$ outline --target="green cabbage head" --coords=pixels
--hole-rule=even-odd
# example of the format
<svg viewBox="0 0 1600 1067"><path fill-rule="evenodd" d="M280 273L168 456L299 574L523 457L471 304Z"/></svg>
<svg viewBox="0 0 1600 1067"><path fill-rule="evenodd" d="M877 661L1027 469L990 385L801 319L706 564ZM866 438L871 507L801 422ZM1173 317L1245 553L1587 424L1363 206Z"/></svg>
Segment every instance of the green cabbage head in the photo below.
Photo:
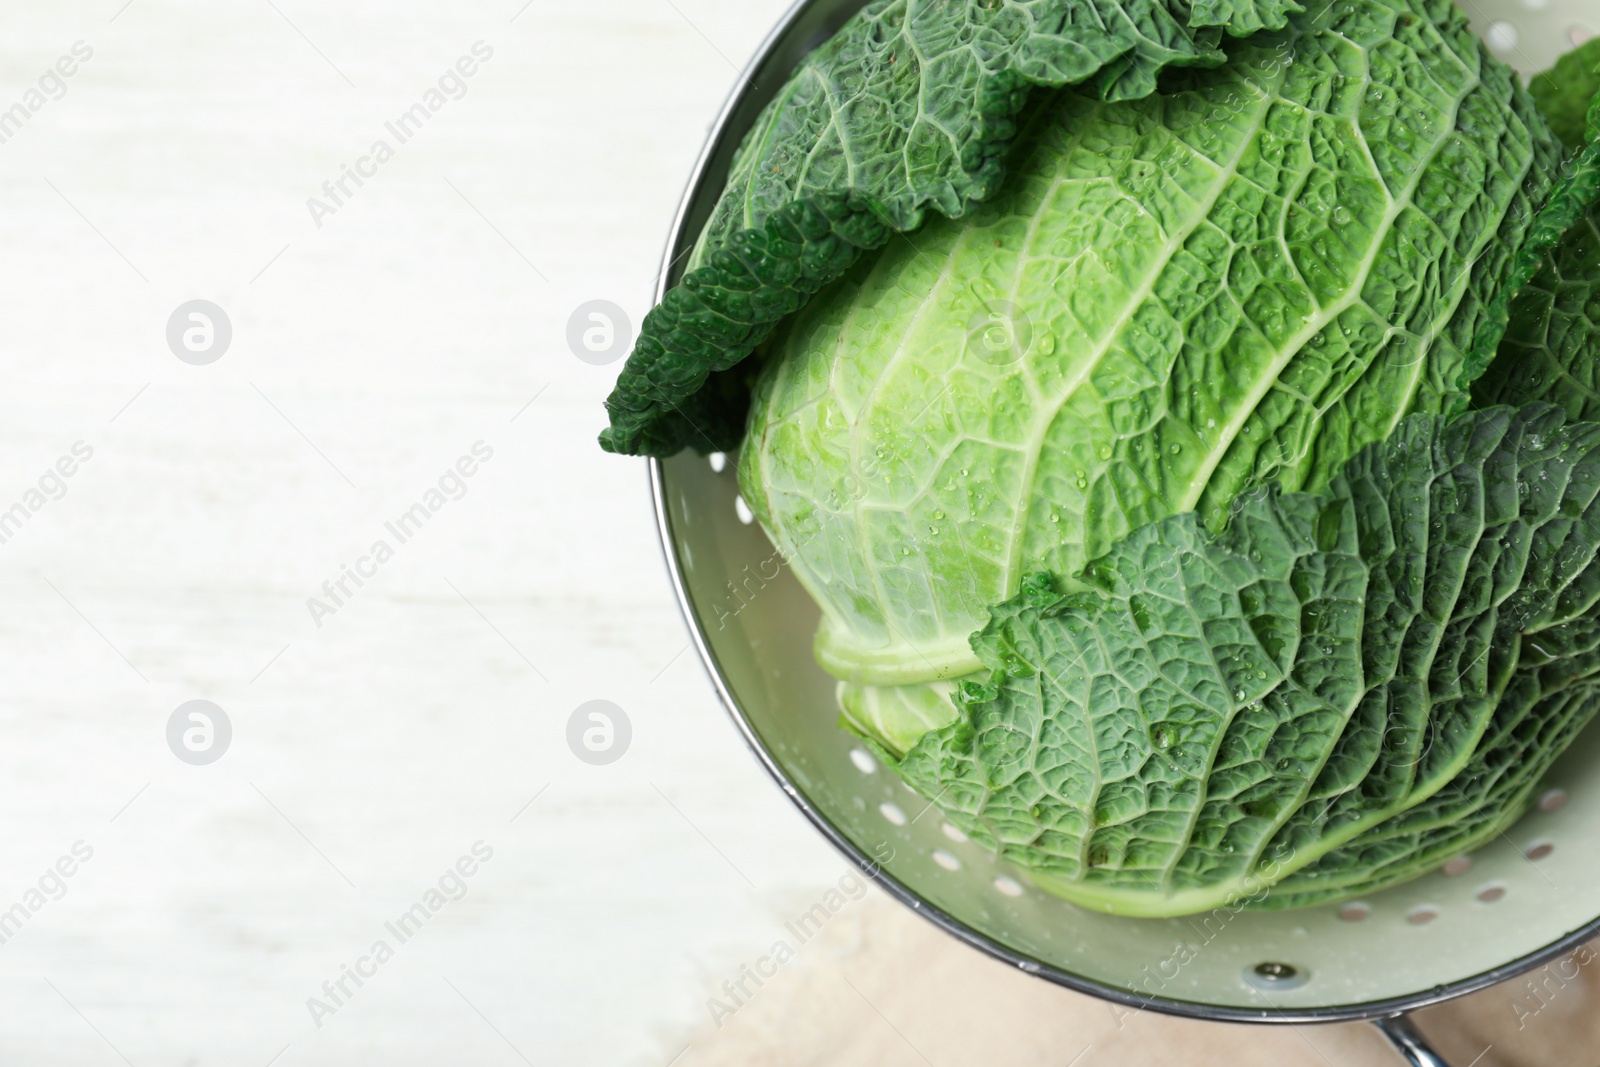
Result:
<svg viewBox="0 0 1600 1067"><path fill-rule="evenodd" d="M767 345L739 470L744 496L824 612L815 647L821 665L842 680L846 712L896 752L956 714L942 686L981 667L968 639L1031 571L1070 577L1136 528L1191 509L1216 530L1241 492L1256 485L1320 490L1361 446L1387 438L1406 414L1448 411L1475 370L1467 351L1555 166L1557 147L1509 69L1491 60L1457 14L1437 24L1406 0L1355 0L1293 16L1287 30L1249 37L1219 69L1171 73L1151 97L1110 103L1071 89L1046 94L1025 114L1005 191L958 220L938 219L892 242L785 322Z"/></svg>
<svg viewBox="0 0 1600 1067"><path fill-rule="evenodd" d="M1540 106L1446 0L875 0L802 63L744 141L683 278L648 317L609 403L608 450L658 455L738 446L741 494L822 610L815 655L837 680L844 725L966 835L1042 887L1080 905L1137 917L1189 914L1233 903L1282 908L1343 900L1419 876L1498 837L1530 806L1546 770L1600 709L1600 107L1593 53L1579 53L1533 83Z"/></svg>

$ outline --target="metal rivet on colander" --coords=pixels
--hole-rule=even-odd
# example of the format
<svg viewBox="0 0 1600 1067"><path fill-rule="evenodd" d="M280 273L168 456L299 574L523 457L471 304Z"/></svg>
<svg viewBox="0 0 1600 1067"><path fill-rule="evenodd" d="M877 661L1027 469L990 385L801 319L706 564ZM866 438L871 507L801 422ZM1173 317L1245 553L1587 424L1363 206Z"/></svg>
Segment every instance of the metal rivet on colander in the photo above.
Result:
<svg viewBox="0 0 1600 1067"><path fill-rule="evenodd" d="M1270 991L1282 991L1297 988L1305 984L1309 977L1308 972L1291 964L1275 961L1263 961L1245 969L1244 978L1247 983L1259 989Z"/></svg>

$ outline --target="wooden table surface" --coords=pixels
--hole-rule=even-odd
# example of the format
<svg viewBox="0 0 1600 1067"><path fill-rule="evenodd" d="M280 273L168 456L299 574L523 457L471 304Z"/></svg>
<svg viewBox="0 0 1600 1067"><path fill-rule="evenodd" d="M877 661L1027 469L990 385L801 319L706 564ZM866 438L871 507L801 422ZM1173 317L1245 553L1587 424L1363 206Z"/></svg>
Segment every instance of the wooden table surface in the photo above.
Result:
<svg viewBox="0 0 1600 1067"><path fill-rule="evenodd" d="M712 1019L708 1000L844 870L748 757L687 648L650 525L642 463L603 455L592 443L616 366L581 362L566 342L570 316L595 299L643 316L664 231L708 122L782 2L615 0L611 3L246 0L9 0L0 14L0 108L27 112L1 140L0 510L0 578L5 684L0 704L0 1064L674 1064L1384 1064L1392 1061L1364 1027L1265 1030L1110 1016L1103 1005L1006 971L871 893L732 1018ZM1523 1029L1499 990L1424 1018L1462 1064L1590 1063L1600 1050L1587 972ZM615 762L592 766L568 746L569 719L593 699L622 708L632 740ZM169 748L169 720L189 700L213 701L232 728L221 758L197 766ZM167 335L175 310L196 299L223 309L232 339L213 363L180 360Z"/></svg>

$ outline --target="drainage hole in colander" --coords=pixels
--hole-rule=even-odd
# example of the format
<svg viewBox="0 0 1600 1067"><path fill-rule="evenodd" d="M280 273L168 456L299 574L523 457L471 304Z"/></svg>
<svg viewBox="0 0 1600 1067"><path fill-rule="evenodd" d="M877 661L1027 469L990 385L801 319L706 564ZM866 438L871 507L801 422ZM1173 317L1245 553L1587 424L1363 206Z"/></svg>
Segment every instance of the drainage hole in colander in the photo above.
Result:
<svg viewBox="0 0 1600 1067"><path fill-rule="evenodd" d="M879 811L886 820L897 827L906 825L908 820L903 810L892 802L885 802L879 805Z"/></svg>
<svg viewBox="0 0 1600 1067"><path fill-rule="evenodd" d="M1547 840L1539 840L1530 844L1524 854L1527 859L1537 861L1545 858L1552 854L1555 847L1553 843Z"/></svg>
<svg viewBox="0 0 1600 1067"><path fill-rule="evenodd" d="M874 774L877 768L877 764L874 758L866 751L859 747L850 749L849 756L852 762L859 771L864 774Z"/></svg>
<svg viewBox="0 0 1600 1067"><path fill-rule="evenodd" d="M957 843L964 843L968 841L967 835L957 827L947 822L942 825L942 831L947 838Z"/></svg>
<svg viewBox="0 0 1600 1067"><path fill-rule="evenodd" d="M726 469L727 463L727 458L725 453L719 452L713 452L708 455L708 463L713 472L720 474Z"/></svg>
<svg viewBox="0 0 1600 1067"><path fill-rule="evenodd" d="M1441 872L1448 877L1456 877L1468 873L1471 869L1474 861L1468 856L1457 856L1444 863L1441 868Z"/></svg>
<svg viewBox="0 0 1600 1067"><path fill-rule="evenodd" d="M1344 921L1353 922L1365 920L1371 913L1371 906L1364 902L1356 901L1343 905L1337 912L1338 918Z"/></svg>
<svg viewBox="0 0 1600 1067"><path fill-rule="evenodd" d="M749 525L753 523L754 519L754 515L747 503L743 500L742 496L735 496L735 511L738 518L742 524Z"/></svg>
<svg viewBox="0 0 1600 1067"><path fill-rule="evenodd" d="M959 860L952 854L942 849L932 851L932 858L939 866L949 871L957 871L961 865Z"/></svg>
<svg viewBox="0 0 1600 1067"><path fill-rule="evenodd" d="M1406 915L1406 921L1412 925L1427 925L1439 917L1439 909L1433 905L1424 904L1411 909Z"/></svg>
<svg viewBox="0 0 1600 1067"><path fill-rule="evenodd" d="M1494 903L1504 898L1507 891L1503 884L1495 883L1489 883L1479 888L1476 894L1476 899L1484 903Z"/></svg>
<svg viewBox="0 0 1600 1067"><path fill-rule="evenodd" d="M1493 23L1488 27L1483 36L1490 49L1499 55L1515 49L1519 41L1519 34L1515 26L1507 22L1499 21Z"/></svg>
<svg viewBox="0 0 1600 1067"><path fill-rule="evenodd" d="M1569 797L1568 793L1562 789L1556 788L1548 790L1541 795L1537 802L1538 807L1542 812L1551 813L1559 811L1567 804Z"/></svg>
<svg viewBox="0 0 1600 1067"><path fill-rule="evenodd" d="M1262 990L1279 991L1297 988L1305 984L1309 977L1309 973L1291 964L1273 961L1265 961L1246 968L1244 972L1244 980L1250 985Z"/></svg>
<svg viewBox="0 0 1600 1067"><path fill-rule="evenodd" d="M1023 893L1023 888L1020 883L1009 877L1002 875L996 877L993 881L994 888L1003 895L1011 897L1020 897Z"/></svg>

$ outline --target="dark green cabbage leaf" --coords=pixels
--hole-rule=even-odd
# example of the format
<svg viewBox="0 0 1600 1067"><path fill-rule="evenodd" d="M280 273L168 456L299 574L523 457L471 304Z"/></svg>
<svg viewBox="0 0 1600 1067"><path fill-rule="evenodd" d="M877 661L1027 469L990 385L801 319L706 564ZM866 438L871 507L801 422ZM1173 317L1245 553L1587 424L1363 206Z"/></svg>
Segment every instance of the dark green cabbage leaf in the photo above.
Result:
<svg viewBox="0 0 1600 1067"><path fill-rule="evenodd" d="M1449 848L1468 846L1522 811L1534 782L1596 708L1600 687L1600 423L1570 423L1554 406L1536 405L1405 419L1389 440L1360 451L1324 492L1312 494L1263 489L1244 495L1224 531L1212 537L1189 512L1140 528L1083 571L1092 592L1057 593L1047 575L1034 578L973 639L988 678L961 686L962 716L917 743L894 768L966 833L1025 869L1035 882L1076 903L1122 914L1156 916L1196 912L1269 891L1265 904L1304 903L1333 877L1359 882L1378 869L1386 882L1416 875L1439 861L1414 841L1443 825L1461 835Z"/></svg>
<svg viewBox="0 0 1600 1067"><path fill-rule="evenodd" d="M1218 66L1225 61L1224 38L1284 27L1289 14L1303 9L1294 0L989 0L874 0L804 60L743 141L725 188L682 279L649 314L607 405L611 426L601 434L601 446L612 452L666 456L688 445L704 450L733 448L743 430L745 385L732 371L768 334L775 323L846 271L862 253L922 224L929 209L956 218L999 189L1019 113L1032 87L1082 85L1104 100L1134 99L1154 93L1159 73L1169 68Z"/></svg>

